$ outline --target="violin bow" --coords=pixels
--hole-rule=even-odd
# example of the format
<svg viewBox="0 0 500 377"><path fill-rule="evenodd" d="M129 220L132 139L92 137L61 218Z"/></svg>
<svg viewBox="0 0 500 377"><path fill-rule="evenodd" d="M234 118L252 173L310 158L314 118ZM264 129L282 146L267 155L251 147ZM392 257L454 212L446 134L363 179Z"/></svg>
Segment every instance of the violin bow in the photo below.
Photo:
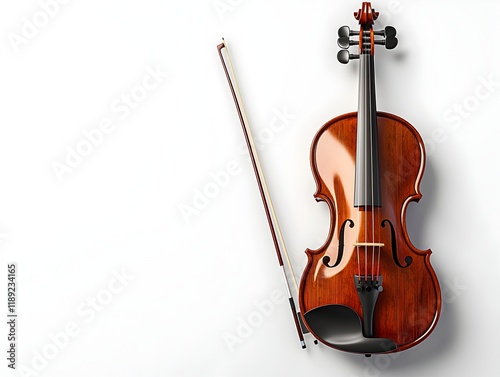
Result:
<svg viewBox="0 0 500 377"><path fill-rule="evenodd" d="M232 63L227 46L223 38L221 43L217 46L218 51L222 64L238 114L249 153L264 208L279 264L282 272L294 321L302 349L306 349L306 345L303 334L305 332L305 326L301 326L300 319L300 313L297 312L293 297L291 293L289 281L286 274L281 251L280 243L284 252L296 290L298 291L298 286L293 271L276 215L258 156L253 137L244 108L242 98L238 86ZM227 65L222 50L225 49L228 64Z"/></svg>

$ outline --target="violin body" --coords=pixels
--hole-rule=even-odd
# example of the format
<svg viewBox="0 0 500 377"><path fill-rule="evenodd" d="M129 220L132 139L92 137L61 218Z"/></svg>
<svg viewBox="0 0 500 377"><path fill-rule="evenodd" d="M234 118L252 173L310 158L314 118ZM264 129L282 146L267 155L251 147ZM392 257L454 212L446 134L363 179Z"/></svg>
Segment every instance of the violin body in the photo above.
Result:
<svg viewBox="0 0 500 377"><path fill-rule="evenodd" d="M395 28L387 27L382 31L373 31L372 24L379 14L371 9L370 3L364 2L361 9L354 14L361 26L359 32L350 30L346 25L339 30L339 61L346 63L351 59L360 59L358 111L337 117L328 122L317 132L311 147L311 167L317 187L315 200L327 202L331 219L328 236L323 246L316 250L306 249L308 260L301 279L298 298L304 324L315 337L328 346L343 351L366 354L396 352L410 348L425 339L436 326L441 306L441 295L437 277L430 263L431 250L420 250L411 244L406 228L406 213L409 203L421 199L419 188L425 165L425 149L422 139L414 127L398 116L377 111L375 96L374 44L383 44L390 50L397 45ZM350 55L346 49L355 44L359 45L359 55ZM384 41L376 40L374 36L384 36ZM352 35L359 36L356 40L348 40Z"/></svg>
<svg viewBox="0 0 500 377"><path fill-rule="evenodd" d="M317 250L306 250L308 261L301 279L299 301L301 313L307 313L312 309L327 305L341 305L351 308L363 319L363 311L353 277L358 274L357 251L353 245L361 239L367 241L374 238L385 245L381 248L379 270L383 275L383 291L379 293L373 316L373 336L393 340L399 351L412 347L424 339L432 330L437 322L441 300L439 286L436 275L430 264L430 250L420 251L411 244L405 225L405 215L409 202L420 200L419 184L424 170L425 154L421 137L409 123L395 115L378 112L378 119L380 172L382 172L381 193L383 205L379 208L354 208L354 172L356 156L356 129L357 113L342 115L326 123L315 136L311 149L311 167L317 186L315 199L328 203L331 219L329 234L325 244ZM331 261L338 258L339 243L345 244L341 264L332 268L325 266L324 257L328 255ZM363 272L367 254L368 276L372 268L372 252L363 250L360 254L360 265ZM354 226L347 225L341 233L341 226L347 219L352 219ZM392 251L396 250L396 259L403 266L412 258L409 266L398 267ZM314 328L308 328L319 340L324 341L320 335L314 333Z"/></svg>

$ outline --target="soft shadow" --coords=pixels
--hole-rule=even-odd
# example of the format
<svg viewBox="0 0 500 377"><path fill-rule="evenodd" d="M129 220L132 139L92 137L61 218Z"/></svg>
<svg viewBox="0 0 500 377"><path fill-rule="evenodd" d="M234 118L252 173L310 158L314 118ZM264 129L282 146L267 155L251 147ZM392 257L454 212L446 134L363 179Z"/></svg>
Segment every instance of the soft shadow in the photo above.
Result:
<svg viewBox="0 0 500 377"><path fill-rule="evenodd" d="M400 357L394 358L388 370L407 370L412 367L418 368L423 363L429 364L434 362L437 364L447 355L454 353L455 341L460 320L456 308L453 304L443 304L440 318L436 327L429 337L417 346L401 353ZM436 272L439 277L439 271Z"/></svg>
<svg viewBox="0 0 500 377"><path fill-rule="evenodd" d="M420 184L420 192L422 193L422 197L419 202L412 202L408 207L406 217L406 221L407 231L411 241L418 248L424 250L429 248L429 242L426 238L428 220L432 214L434 208L437 208L437 203L438 195L435 195L438 189L438 179L432 159L428 159L425 168L421 183Z"/></svg>
<svg viewBox="0 0 500 377"><path fill-rule="evenodd" d="M397 50L399 51L395 51L393 55L394 59L399 63L400 63L404 62L407 58L409 54L408 53L406 50Z"/></svg>
<svg viewBox="0 0 500 377"><path fill-rule="evenodd" d="M359 367L360 359L365 367L372 370L367 371L368 375L383 375L384 371L404 369L406 373L412 367L418 368L423 363L436 363L447 355L453 352L460 320L459 316L453 303L443 303L440 318L435 328L428 338L418 345L400 353L381 355L374 355L370 358L363 360L364 356L347 354L346 359ZM407 213L407 230L413 244L417 247L423 249L429 248L429 242L425 236L430 233L427 228L427 222L437 204L438 196L434 194L438 189L440 183L432 160L428 160L421 183L422 200L418 203L412 203L409 207ZM433 265L439 281L440 268Z"/></svg>
<svg viewBox="0 0 500 377"><path fill-rule="evenodd" d="M417 371L424 363L428 366L431 364L440 364L442 359L448 355L453 354L456 334L459 327L459 318L456 308L453 304L444 304L438 324L432 333L420 344L405 351L389 354L372 355L371 357L367 358L363 355L343 353L344 358L348 363L352 363L353 370L359 370L361 367L363 371L362 376L383 376L385 372L390 372L390 375L399 375L412 374L411 369ZM439 275L439 270L435 272Z"/></svg>

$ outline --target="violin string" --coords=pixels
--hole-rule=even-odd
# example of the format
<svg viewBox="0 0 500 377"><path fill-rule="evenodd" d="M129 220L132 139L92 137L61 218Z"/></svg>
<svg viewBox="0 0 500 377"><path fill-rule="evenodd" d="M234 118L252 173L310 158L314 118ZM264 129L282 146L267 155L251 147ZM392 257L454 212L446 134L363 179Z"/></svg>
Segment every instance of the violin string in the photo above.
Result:
<svg viewBox="0 0 500 377"><path fill-rule="evenodd" d="M374 158L377 156L374 156L374 134L372 134L378 130L374 127L377 123L377 117L376 113L374 114L370 114L370 118L375 120L375 122L372 126L370 132L370 140L371 148L370 146L371 160L371 186L372 204L371 208L372 214L372 240L373 244L372 249L372 281L374 280L375 248L375 211L376 209L375 204L374 181L375 180L374 173L375 175L374 166ZM375 109L375 103L371 104L372 99L372 95L370 95L370 110ZM370 89L375 90L374 84ZM373 51L373 46L370 46L370 50ZM370 79L375 81L375 76ZM374 30L370 29L370 34ZM371 40L370 44L373 42ZM371 68L370 71L371 74Z"/></svg>
<svg viewBox="0 0 500 377"><path fill-rule="evenodd" d="M364 152L365 150L364 157L365 160L363 164L364 166L364 171L365 177L364 181L365 185L364 206L364 230L365 234L364 241L366 244L368 241L368 235L367 216L366 216L368 209L368 203L366 203L368 196L368 171L366 161L367 156L366 152L368 146L366 120L367 122L366 116L364 117L365 123L363 126L364 138ZM367 279L368 271L368 246L365 246L365 273L364 278ZM363 69L364 81L364 95L366 100L366 81L367 83L366 71L367 70ZM364 104L365 108L363 110L367 115L367 102L365 99Z"/></svg>
<svg viewBox="0 0 500 377"><path fill-rule="evenodd" d="M375 211L379 214L379 208L372 207L374 217L373 218L372 223L373 231L372 231L374 238L376 233L377 237L376 237L378 244L377 248L378 252L377 261L376 275L377 281L379 276L380 270L380 254L381 248L380 244L381 240L380 233L380 219L377 215L378 220L377 221L377 232L375 232ZM376 139L378 143L378 119L377 114L375 110L374 119L377 126L374 130L377 134ZM373 257L372 261L373 265L375 264L374 259L375 249L374 245L373 252ZM374 43L373 33L373 29L371 29L372 36L371 43ZM375 173L380 174L380 166ZM377 181L380 186L380 180L379 182L380 177L377 177ZM379 153L380 150L377 145L377 153ZM374 47L373 44L371 50L374 51ZM375 158L379 159L378 154ZM375 90L375 84L372 89ZM374 280L374 276L372 276L372 281ZM376 105L372 108L376 109ZM383 203L376 203L381 205ZM372 79L375 80L375 77ZM377 189L380 190L380 187ZM373 164L373 158L372 161Z"/></svg>
<svg viewBox="0 0 500 377"><path fill-rule="evenodd" d="M358 277L360 281L361 279L361 269L360 250L360 244L359 233L360 233L359 230L356 234L356 249L357 257L358 273ZM357 209L357 226L361 226L361 211L359 206Z"/></svg>
<svg viewBox="0 0 500 377"><path fill-rule="evenodd" d="M369 225L367 219L369 219L367 215L367 211L369 211L369 203L366 202L368 198L368 175L369 173L366 159L368 158L368 154L365 152L368 150L368 146L370 135L369 136L370 127L368 127L370 124L369 120L370 118L366 116L370 114L371 100L371 96L367 98L367 94L369 94L367 88L370 84L369 82L370 78L367 72L367 68L365 63L363 66L363 74L364 78L363 82L364 86L363 90L364 100L364 108L363 110L365 115L364 117L365 124L363 126L364 130L364 141L365 145L364 148L365 154L364 152L365 186L365 211L364 215L365 219L364 221L365 233L365 241L363 242L369 243L368 231ZM368 276L368 250L369 246L365 246L365 281ZM365 40L366 39L362 38L362 49L363 55L365 50ZM366 31L362 30L363 38ZM366 54L363 60L366 63Z"/></svg>
<svg viewBox="0 0 500 377"><path fill-rule="evenodd" d="M378 255L377 266L377 270L376 277L377 275L377 280L378 282L378 278L380 275L380 258L381 250L381 246L379 246L378 249ZM380 233L380 230L379 231Z"/></svg>
<svg viewBox="0 0 500 377"><path fill-rule="evenodd" d="M359 238L361 233L359 230L357 233L357 246L356 246L358 266L358 274L359 280L360 282L362 277L361 274L360 245L359 247L360 242ZM357 211L357 223L361 230L363 226L362 220L362 207L363 203L359 200ZM360 61L359 70L360 75L359 80L359 84L363 83L362 77L363 73L361 69L361 63ZM364 126L357 121L357 133L362 132L362 126ZM356 193L354 194L359 196L360 192L360 188L355 186ZM362 46L358 46L358 51L361 57L362 50ZM364 109L358 108L358 112L360 111L364 111ZM365 191L365 186L361 188ZM357 147L361 146L356 143ZM358 170L361 166L357 166ZM360 35L361 37L361 30ZM358 118L359 120L359 113ZM365 240L362 241L363 243ZM360 88L361 90L361 85Z"/></svg>
<svg viewBox="0 0 500 377"><path fill-rule="evenodd" d="M359 250L360 246L356 246L357 256L358 271L358 275L359 279L361 279L361 275L360 258L360 254ZM359 210L358 212L358 221L359 219ZM359 225L359 220L358 223Z"/></svg>
<svg viewBox="0 0 500 377"><path fill-rule="evenodd" d="M356 245L357 258L358 270L358 276L361 281L361 269L360 250L360 245L359 234L360 232L358 230L356 237L357 238ZM361 216L362 216L360 208L358 206L357 217L357 222L358 226L361 226Z"/></svg>
<svg viewBox="0 0 500 377"><path fill-rule="evenodd" d="M372 248L372 260L371 264L372 274L372 282L374 279L375 257L375 244L376 240L375 235L375 213L376 209L375 204L375 194L374 183L375 179L374 174L375 174L374 167L374 158L378 157L374 155L374 132L377 132L376 124L377 120L377 114L372 114L371 111L375 109L375 103L372 103L372 98L374 97L371 92L369 98L370 103L369 107L370 111L370 124L372 126L370 129L370 155L371 169L370 173L371 177L370 184L371 182L371 211L372 215L371 218ZM370 51L374 50L372 44L373 42L370 34ZM373 31L371 28L367 33L371 34ZM375 86L371 85L371 90L375 90ZM370 65L372 62L372 57L370 53ZM370 77L370 82L376 78ZM371 66L369 71L371 75ZM374 119L374 123L371 122Z"/></svg>

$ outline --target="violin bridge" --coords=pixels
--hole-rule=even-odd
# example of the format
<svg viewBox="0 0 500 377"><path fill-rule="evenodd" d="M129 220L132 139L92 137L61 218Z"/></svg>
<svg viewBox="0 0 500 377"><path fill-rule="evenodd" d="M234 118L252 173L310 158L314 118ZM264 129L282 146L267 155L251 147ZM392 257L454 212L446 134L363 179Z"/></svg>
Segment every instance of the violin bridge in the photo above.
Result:
<svg viewBox="0 0 500 377"><path fill-rule="evenodd" d="M353 246L358 247L383 247L386 245L383 243L379 243L361 242L357 242L353 244Z"/></svg>

